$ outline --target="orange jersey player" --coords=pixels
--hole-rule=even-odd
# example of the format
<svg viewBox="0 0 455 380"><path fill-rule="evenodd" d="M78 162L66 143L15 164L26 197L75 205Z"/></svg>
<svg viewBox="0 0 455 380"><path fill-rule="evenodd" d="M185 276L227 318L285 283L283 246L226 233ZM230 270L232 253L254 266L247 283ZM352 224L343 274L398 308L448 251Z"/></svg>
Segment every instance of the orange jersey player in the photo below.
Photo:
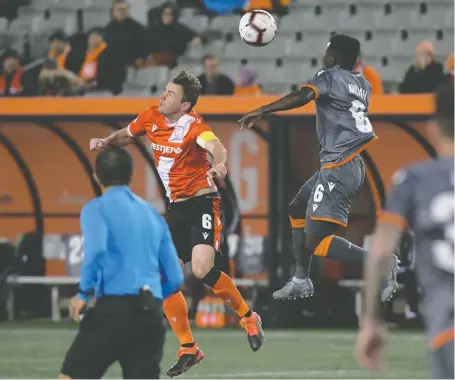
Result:
<svg viewBox="0 0 455 380"><path fill-rule="evenodd" d="M173 78L162 94L158 106L152 106L140 113L138 117L125 128L103 139L94 138L90 142L90 150L99 150L111 145L125 146L133 142L136 137L146 135L150 141L154 153L155 165L170 201L167 218L174 243L182 263L191 261L193 274L206 284L232 308L237 312L247 333L248 340L253 351L257 351L262 345L264 337L260 318L258 314L251 311L231 279L226 274L214 269L215 254L220 254L223 224L221 218L221 199L213 178L223 178L227 174L225 148L200 116L192 110L198 99L201 87L197 78L183 70ZM179 290L164 301L164 310L167 318L181 345L177 363L168 370L167 374L172 377L180 375L202 360L204 356L194 339L189 325L187 303ZM213 157L213 162L210 166L208 153Z"/></svg>

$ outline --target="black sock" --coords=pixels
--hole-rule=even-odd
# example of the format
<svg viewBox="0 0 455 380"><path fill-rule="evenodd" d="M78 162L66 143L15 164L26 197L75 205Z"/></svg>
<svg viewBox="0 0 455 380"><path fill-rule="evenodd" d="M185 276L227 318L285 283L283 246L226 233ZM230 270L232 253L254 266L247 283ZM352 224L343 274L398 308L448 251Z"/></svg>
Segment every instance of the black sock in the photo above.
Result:
<svg viewBox="0 0 455 380"><path fill-rule="evenodd" d="M183 347L194 347L195 343L196 342L191 342L193 343L187 343L180 345Z"/></svg>
<svg viewBox="0 0 455 380"><path fill-rule="evenodd" d="M212 288L213 288L218 281L221 275L221 272L213 267L209 272L204 278L203 280L205 284Z"/></svg>
<svg viewBox="0 0 455 380"><path fill-rule="evenodd" d="M327 257L336 261L343 262L362 262L366 259L367 251L356 245L342 238L334 235L327 252Z"/></svg>
<svg viewBox="0 0 455 380"><path fill-rule="evenodd" d="M292 232L293 236L293 242L294 252L296 260L296 266L295 277L299 279L307 279L309 276L312 255L313 251L305 249L305 235L304 228L293 228Z"/></svg>

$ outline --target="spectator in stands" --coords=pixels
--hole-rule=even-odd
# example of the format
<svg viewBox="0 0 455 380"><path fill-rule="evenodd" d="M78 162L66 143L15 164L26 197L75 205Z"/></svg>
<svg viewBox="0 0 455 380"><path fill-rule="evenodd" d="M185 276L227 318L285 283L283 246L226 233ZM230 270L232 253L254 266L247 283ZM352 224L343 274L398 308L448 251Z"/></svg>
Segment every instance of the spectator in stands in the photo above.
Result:
<svg viewBox="0 0 455 380"><path fill-rule="evenodd" d="M110 91L114 94L119 94L122 90L122 80L123 66L116 58L116 52L106 44L103 35L103 30L100 28L93 28L88 34L88 47L79 72L79 77L83 79L85 90L106 90Z"/></svg>
<svg viewBox="0 0 455 380"><path fill-rule="evenodd" d="M435 51L431 42L427 41L423 41L416 47L415 56L415 62L406 72L404 80L399 86L400 93L429 93L434 91L439 84L445 81L443 64L435 61Z"/></svg>
<svg viewBox="0 0 455 380"><path fill-rule="evenodd" d="M149 51L151 55L150 63L157 65L175 66L177 58L183 54L189 44L201 44L201 40L197 33L185 25L178 22L178 15L177 10L170 2L164 4L161 10L161 16L157 23L151 26L149 34L150 36L149 41Z"/></svg>
<svg viewBox="0 0 455 380"><path fill-rule="evenodd" d="M365 78L370 84L372 87L372 94L384 94L382 81L377 71L373 67L369 65L364 62L361 56L358 63L355 67L353 71L357 71L362 73Z"/></svg>
<svg viewBox="0 0 455 380"><path fill-rule="evenodd" d="M18 17L18 8L21 6L25 6L30 4L30 0L0 0L0 17L8 19L10 22Z"/></svg>
<svg viewBox="0 0 455 380"><path fill-rule="evenodd" d="M260 9L281 13L286 12L291 0L250 0L248 6L247 10Z"/></svg>
<svg viewBox="0 0 455 380"><path fill-rule="evenodd" d="M126 80L126 65L134 65L138 67L142 66L147 56L146 31L145 27L130 17L129 10L129 5L126 0L116 0L113 5L112 10L112 20L105 26L105 40L108 45L117 52L115 59L125 65L122 81Z"/></svg>
<svg viewBox="0 0 455 380"><path fill-rule="evenodd" d="M237 84L234 94L237 95L260 95L262 92L260 87L255 83L258 76L257 71L252 67L244 63L239 70Z"/></svg>
<svg viewBox="0 0 455 380"><path fill-rule="evenodd" d="M20 62L20 56L17 51L11 49L7 49L3 54L1 59L2 63L2 71L0 77L0 96L16 96L21 94L23 90L22 81L22 68Z"/></svg>
<svg viewBox="0 0 455 380"><path fill-rule="evenodd" d="M39 74L37 95L46 96L67 96L82 95L85 85L84 81L71 71L63 68L60 68L55 60L49 59L42 65L42 68Z"/></svg>
<svg viewBox="0 0 455 380"><path fill-rule="evenodd" d="M445 67L447 75L448 75L448 79L450 83L454 83L454 53L452 52L448 57L446 61Z"/></svg>
<svg viewBox="0 0 455 380"><path fill-rule="evenodd" d="M58 68L66 68L68 55L71 51L71 47L69 43L69 39L67 35L61 30L57 30L52 33L49 39L50 46L49 49L48 58L55 60Z"/></svg>
<svg viewBox="0 0 455 380"><path fill-rule="evenodd" d="M222 1L216 0L203 0L204 5L207 10L216 14L229 14L237 10L244 9L248 4L248 0L226 0Z"/></svg>
<svg viewBox="0 0 455 380"><path fill-rule="evenodd" d="M202 60L203 68L205 72L198 77L202 87L201 92L202 95L233 95L235 88L234 82L227 76L219 72L219 66L218 59L211 55L206 55Z"/></svg>

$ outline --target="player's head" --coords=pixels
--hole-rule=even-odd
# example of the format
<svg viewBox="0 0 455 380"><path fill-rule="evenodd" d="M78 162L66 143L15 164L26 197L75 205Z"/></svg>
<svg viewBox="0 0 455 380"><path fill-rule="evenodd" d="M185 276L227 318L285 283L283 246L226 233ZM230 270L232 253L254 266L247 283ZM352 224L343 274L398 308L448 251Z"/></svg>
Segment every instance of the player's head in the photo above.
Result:
<svg viewBox="0 0 455 380"><path fill-rule="evenodd" d="M327 68L338 66L346 70L351 70L355 67L360 56L360 42L354 38L343 34L339 34L332 37L326 48L326 54L324 58L324 67Z"/></svg>
<svg viewBox="0 0 455 380"><path fill-rule="evenodd" d="M430 122L428 126L428 131L430 140L438 149L440 154L445 154L444 150L447 146L449 153L453 154L454 126L454 84L444 83L438 87L435 93L435 122Z"/></svg>
<svg viewBox="0 0 455 380"><path fill-rule="evenodd" d="M99 184L104 188L114 186L129 185L130 183L133 172L133 162L129 153L123 148L112 146L114 147L109 147L98 154L95 164L95 177Z"/></svg>
<svg viewBox="0 0 455 380"><path fill-rule="evenodd" d="M168 117L176 115L190 112L196 104L201 90L201 85L197 77L185 71L182 71L178 73L166 87L165 91L160 95L159 112Z"/></svg>

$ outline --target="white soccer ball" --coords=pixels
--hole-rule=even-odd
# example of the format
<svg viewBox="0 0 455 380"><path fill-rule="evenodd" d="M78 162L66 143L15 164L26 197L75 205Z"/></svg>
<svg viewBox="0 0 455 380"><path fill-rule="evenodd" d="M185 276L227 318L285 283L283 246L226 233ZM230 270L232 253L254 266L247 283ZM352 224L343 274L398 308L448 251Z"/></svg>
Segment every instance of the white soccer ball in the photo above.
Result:
<svg viewBox="0 0 455 380"><path fill-rule="evenodd" d="M264 10L252 10L244 15L240 20L239 29L240 35L244 42L249 45L258 47L268 45L275 37L277 30L277 25L272 15Z"/></svg>

